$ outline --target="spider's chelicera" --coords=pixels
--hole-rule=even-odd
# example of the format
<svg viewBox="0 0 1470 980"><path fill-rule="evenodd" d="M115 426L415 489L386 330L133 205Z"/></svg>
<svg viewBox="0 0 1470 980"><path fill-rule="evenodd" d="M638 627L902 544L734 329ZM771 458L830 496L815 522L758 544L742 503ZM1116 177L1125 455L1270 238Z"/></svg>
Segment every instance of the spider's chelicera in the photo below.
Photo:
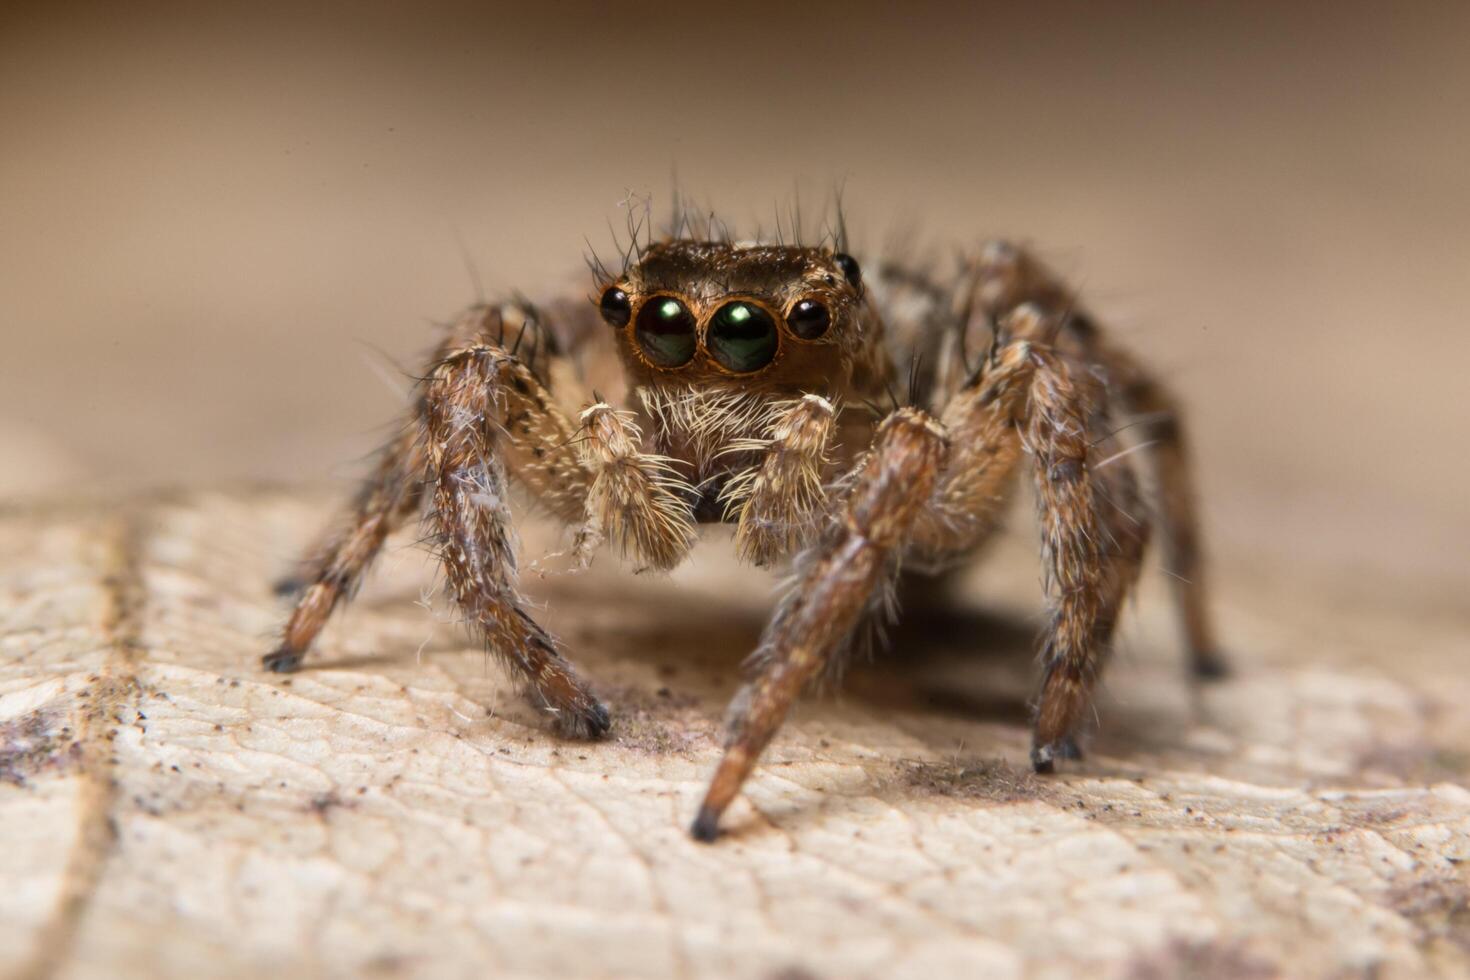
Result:
<svg viewBox="0 0 1470 980"><path fill-rule="evenodd" d="M451 592L466 619L568 736L596 738L611 730L609 712L520 598L506 482L513 478L576 532L576 554L584 562L606 540L638 568L672 569L691 552L700 522L731 523L738 557L757 566L789 565L795 577L750 662L751 677L734 702L725 752L692 828L706 841L802 689L840 664L867 623L888 609L899 572L939 573L968 561L997 528L1022 470L1029 470L1038 508L1049 615L1042 640L1043 675L1034 718L1033 765L1040 772L1077 753L1076 739L1154 524L1163 530L1191 662L1201 676L1221 671L1206 611L1191 480L1177 402L1134 357L1109 340L1050 271L1014 245L989 243L944 275L889 261L872 276L839 247L734 243L708 236L671 237L636 250L616 275L600 268L594 303L538 309L523 302L473 307L453 326L428 370L404 432L385 449L343 528L317 553L269 668L296 669L334 608L355 589L392 528L424 512ZM609 348L621 359L626 408L585 395L578 416L565 415L551 392ZM1145 455L1154 465L1159 503L1146 508L1133 465Z"/></svg>

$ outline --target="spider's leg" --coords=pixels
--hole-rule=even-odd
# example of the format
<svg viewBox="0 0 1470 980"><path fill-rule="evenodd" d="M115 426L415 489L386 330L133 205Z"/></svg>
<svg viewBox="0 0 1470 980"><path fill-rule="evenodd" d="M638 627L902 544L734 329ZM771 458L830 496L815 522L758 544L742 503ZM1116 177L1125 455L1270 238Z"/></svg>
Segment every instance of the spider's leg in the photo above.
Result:
<svg viewBox="0 0 1470 980"><path fill-rule="evenodd" d="M279 673L296 670L336 606L354 592L381 549L387 535L418 510L422 496L423 452L414 433L408 430L382 450L373 474L362 486L351 509L351 517L344 527L327 537L304 565L304 577L275 583L279 594L299 594L277 649L263 658L264 666Z"/></svg>
<svg viewBox="0 0 1470 980"><path fill-rule="evenodd" d="M1102 368L1119 407L1137 419L1134 432L1151 464L1158 490L1157 518L1166 544L1165 565L1173 581L1172 585L1193 672L1200 677L1217 677L1227 672L1227 663L1218 646L1209 613L1194 482L1178 400L1137 358L1111 341L1093 319L1076 308L1075 297L1056 275L1026 250L1004 242L987 243L974 264L972 284L978 307L992 320L1002 319L1022 303L1034 304L1059 320L1058 347L1080 362Z"/></svg>
<svg viewBox="0 0 1470 980"><path fill-rule="evenodd" d="M954 396L940 424L918 409L900 409L880 424L874 443L840 484L846 488L818 541L797 558L797 583L771 623L754 659L759 673L732 702L728 745L691 832L699 839L713 839L720 816L739 789L802 687L835 664L847 651L853 631L881 605L893 583L901 553L917 552L938 557L983 537L1001 511L1006 487L1023 452L1016 424L1033 372L1029 343L1020 342L997 354L993 366Z"/></svg>
<svg viewBox="0 0 1470 980"><path fill-rule="evenodd" d="M808 393L774 418L767 439L735 444L734 450L754 449L763 455L757 464L729 483L723 493L727 514L739 513L735 541L737 556L758 566L770 566L792 555L803 541L809 540L818 516L826 505L825 477L836 413L830 401L818 395Z"/></svg>
<svg viewBox="0 0 1470 980"><path fill-rule="evenodd" d="M460 428L471 427L477 448L486 449L487 481L502 483L504 466L554 514L568 522L580 522L590 478L574 446L575 427L555 406L533 371L497 343L519 336L526 312L518 307L475 307L452 326L434 361L432 373L420 384L411 423L385 452L377 470L361 492L347 531L331 539L315 566L315 573L288 620L278 649L264 659L267 667L279 671L295 670L334 608L356 588L389 532L419 510L426 486L441 485L443 446L435 441L443 435L446 411L453 417L455 439L466 439ZM466 375L466 350L490 351L497 370L482 378ZM537 645L545 636L532 624L507 627L517 637L507 651ZM502 495L481 494L477 502L493 505L495 534L508 538ZM455 522L455 509L441 510L437 489L432 531L444 541L447 524ZM507 653L513 661L533 666L540 661L532 654ZM514 562L497 572L504 582L514 582ZM456 366L461 376L458 389L445 388ZM462 553L479 561L491 552L470 550ZM465 390L479 382L493 387L477 393ZM450 394L473 403L455 404ZM555 689L554 670L546 683ZM564 692L563 700L578 701Z"/></svg>
<svg viewBox="0 0 1470 980"><path fill-rule="evenodd" d="M1085 369L1075 373L1068 358L1051 345L1057 318L1028 303L1009 312L1000 323L1000 339L979 372L953 396L941 417L952 438L949 463L932 503L915 526L909 547L920 557L938 561L970 552L996 525L1003 514L1009 485L1022 454L1031 454L1040 515L1044 569L1050 609L1042 653L1045 678L1037 712L1036 766L1049 769L1053 758L1077 756L1075 736L1110 648L1111 637L1128 592L1134 584L1149 536L1150 522L1126 453L1117 453L1106 388Z"/></svg>
<svg viewBox="0 0 1470 980"><path fill-rule="evenodd" d="M1087 378L1074 378L1063 356L1039 341L1029 351L1033 372L1019 424L1033 464L1049 615L1042 648L1044 676L1036 713L1031 762L1038 773L1052 770L1055 758L1076 755L1075 740L1111 646L1111 638L1127 594L1135 580L1148 538L1148 527L1131 474L1120 457L1100 463L1093 444L1107 425L1106 402L1100 385ZM1006 321L1022 336L1050 333L1050 320L1033 307L1023 306Z"/></svg>
<svg viewBox="0 0 1470 980"><path fill-rule="evenodd" d="M545 447L569 446L572 425L546 401L545 393L529 370L506 349L483 341L449 355L434 368L426 384L421 425L433 490L428 519L453 597L473 627L484 636L488 649L500 657L527 685L533 701L554 714L560 730L577 737L598 737L609 729L609 715L550 637L530 616L517 589L515 541L507 498L506 461L529 453L537 465L534 480L561 480L560 494L585 493L588 475L579 462L560 453L554 461ZM547 428L559 430L556 443L546 440ZM526 481L524 465L514 470Z"/></svg>
<svg viewBox="0 0 1470 980"><path fill-rule="evenodd" d="M1135 472L1128 463L1128 452L1110 438L1111 426L1105 409L1093 413L1088 426L1090 454L1086 464L1092 485L1091 493L1098 537L1096 552L1100 568L1096 579L1098 592L1091 634L1092 652L1087 672L1094 681L1111 655L1113 634L1131 589L1135 587L1151 535L1152 517L1144 503ZM1064 603L1056 596L1052 603L1053 617L1041 655L1046 672L1042 700L1038 707L1038 746L1044 747L1033 753L1033 763L1043 772L1051 767L1044 746L1051 745L1051 757L1066 759L1081 758L1077 740L1080 721L1076 716L1055 726L1065 734L1052 737L1043 731L1042 714L1049 709L1046 693L1054 673L1068 670L1054 644ZM1035 474L1042 502L1043 524L1049 519L1047 498L1051 491L1050 474L1043 477L1039 455ZM1090 700L1090 692L1081 692L1085 702ZM1071 520L1064 512L1058 520ZM1079 552L1073 552L1082 560L1089 560ZM1047 573L1055 578L1054 565Z"/></svg>
<svg viewBox="0 0 1470 980"><path fill-rule="evenodd" d="M716 836L719 817L731 802L803 687L817 676L845 649L849 636L893 577L897 551L932 490L944 463L948 443L939 423L918 410L902 409L889 416L879 428L873 448L860 464L842 509L824 537L799 560L799 581L771 622L756 657L757 673L732 703L730 728L725 751L691 831L698 840L710 841Z"/></svg>
<svg viewBox="0 0 1470 980"><path fill-rule="evenodd" d="M584 562L599 542L609 536L619 547L624 557L645 567L660 570L672 569L687 556L697 539L693 515L688 501L694 492L666 458L641 452L641 433L630 413L620 412L600 401L582 412L580 445L582 462L595 477L586 495L585 522L579 533L576 548Z"/></svg>

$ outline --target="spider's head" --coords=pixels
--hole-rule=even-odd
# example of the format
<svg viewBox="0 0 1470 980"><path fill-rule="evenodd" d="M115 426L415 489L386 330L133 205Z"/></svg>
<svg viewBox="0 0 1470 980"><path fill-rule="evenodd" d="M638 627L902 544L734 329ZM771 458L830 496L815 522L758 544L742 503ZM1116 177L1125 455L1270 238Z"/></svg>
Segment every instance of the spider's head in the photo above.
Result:
<svg viewBox="0 0 1470 980"><path fill-rule="evenodd" d="M840 383L862 341L861 305L862 281L858 263L846 254L815 248L675 240L653 245L620 278L604 284L597 301L604 321L619 332L620 347L630 372L642 383L712 384L748 379L773 388L830 387Z"/></svg>

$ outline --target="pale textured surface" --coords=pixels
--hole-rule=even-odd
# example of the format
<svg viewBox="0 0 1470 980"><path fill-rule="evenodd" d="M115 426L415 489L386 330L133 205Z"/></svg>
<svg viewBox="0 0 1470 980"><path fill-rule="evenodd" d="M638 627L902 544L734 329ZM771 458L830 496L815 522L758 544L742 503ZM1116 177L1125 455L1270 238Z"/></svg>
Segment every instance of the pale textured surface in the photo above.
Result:
<svg viewBox="0 0 1470 980"><path fill-rule="evenodd" d="M842 697L806 703L773 747L714 847L691 843L684 829L716 756L716 727L772 585L752 572L730 578L718 538L677 581L616 578L607 555L592 574L539 580L548 620L594 677L616 713L615 738L592 746L554 739L435 602L417 603L432 577L412 548L396 548L352 611L326 634L317 668L285 680L256 669L282 611L266 585L326 515L321 495L201 493L114 511L60 507L0 515L0 836L0 942L6 968L69 977L188 975L806 976L1089 975L1106 977L1455 974L1470 968L1470 790L1463 618L1301 606L1304 589L1236 571L1220 605L1239 671L1193 700L1172 656L1173 632L1156 587L1139 604L1101 706L1102 726L1090 759L1045 782L1023 775L1034 566L1009 542L975 584L989 610L901 640L893 657L853 674ZM991 649L962 660L943 646Z"/></svg>

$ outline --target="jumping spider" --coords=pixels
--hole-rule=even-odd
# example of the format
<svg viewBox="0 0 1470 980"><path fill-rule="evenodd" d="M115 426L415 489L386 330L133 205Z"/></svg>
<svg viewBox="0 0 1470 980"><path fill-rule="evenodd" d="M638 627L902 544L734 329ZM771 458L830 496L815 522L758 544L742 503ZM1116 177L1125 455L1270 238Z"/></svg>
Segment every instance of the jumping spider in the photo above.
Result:
<svg viewBox="0 0 1470 980"><path fill-rule="evenodd" d="M416 406L356 498L348 524L317 551L278 649L263 660L274 671L295 671L334 608L356 588L390 531L423 510L454 602L565 735L595 739L610 731L610 714L520 598L506 479L512 475L556 517L576 529L574 550L584 561L607 538L638 568L673 569L691 553L699 523L731 522L738 558L759 565L790 565L795 583L770 622L730 711L728 741L691 831L706 842L803 688L841 663L863 626L889 605L900 569L942 570L966 561L996 529L1027 456L1035 489L1049 617L1040 646L1044 677L1035 709L1032 763L1038 773L1077 753L1075 739L1155 520L1162 525L1192 667L1201 677L1221 672L1204 601L1196 515L1177 402L1131 355L1112 343L1062 284L1032 256L1011 244L989 243L946 276L888 263L867 279L838 239L816 246L741 243L686 230L631 249L617 274L597 264L594 303L536 308L524 302L474 306L452 326L418 387ZM553 398L595 371L596 354L616 348L632 410L578 392L567 402L585 406L574 420ZM1128 446L1144 450L1155 466L1159 506L1145 507ZM905 372L910 395L902 408L891 393Z"/></svg>

